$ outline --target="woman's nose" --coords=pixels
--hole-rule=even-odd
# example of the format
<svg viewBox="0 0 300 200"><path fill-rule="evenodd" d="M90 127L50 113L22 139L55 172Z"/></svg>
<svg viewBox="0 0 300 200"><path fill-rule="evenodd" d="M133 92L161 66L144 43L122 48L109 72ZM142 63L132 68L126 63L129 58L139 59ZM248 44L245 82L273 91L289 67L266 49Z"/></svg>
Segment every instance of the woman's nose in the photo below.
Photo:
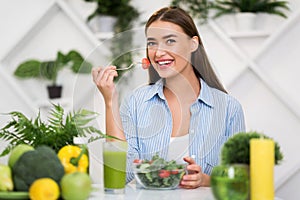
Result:
<svg viewBox="0 0 300 200"><path fill-rule="evenodd" d="M155 55L158 57L160 57L166 54L166 50L160 46L156 49Z"/></svg>

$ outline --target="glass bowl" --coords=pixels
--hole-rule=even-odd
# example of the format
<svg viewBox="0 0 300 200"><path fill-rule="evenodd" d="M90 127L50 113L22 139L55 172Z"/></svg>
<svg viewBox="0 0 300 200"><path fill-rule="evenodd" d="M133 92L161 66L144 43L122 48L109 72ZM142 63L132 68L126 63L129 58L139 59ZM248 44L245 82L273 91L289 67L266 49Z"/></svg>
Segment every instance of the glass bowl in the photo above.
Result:
<svg viewBox="0 0 300 200"><path fill-rule="evenodd" d="M132 166L136 181L145 189L165 190L170 189L176 189L180 183L180 181L182 177L185 173L187 164L178 164L174 161L167 162L163 164L153 161L155 162L144 160L146 161L140 161L137 163L133 163L133 165Z"/></svg>
<svg viewBox="0 0 300 200"><path fill-rule="evenodd" d="M249 199L249 193L250 188L249 184L249 167L248 165L240 164L233 164L229 165L223 165L215 166L213 169L211 176L211 186L214 196L217 200L245 200Z"/></svg>

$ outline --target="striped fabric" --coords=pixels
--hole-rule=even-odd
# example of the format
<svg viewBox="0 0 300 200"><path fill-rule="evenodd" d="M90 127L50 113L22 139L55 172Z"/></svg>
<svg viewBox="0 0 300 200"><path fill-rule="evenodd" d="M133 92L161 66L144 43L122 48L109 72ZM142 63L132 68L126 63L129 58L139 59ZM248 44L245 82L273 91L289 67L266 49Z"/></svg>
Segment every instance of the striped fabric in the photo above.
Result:
<svg viewBox="0 0 300 200"><path fill-rule="evenodd" d="M172 116L163 93L163 81L159 80L156 84L152 85L143 86L137 89L123 101L120 110L124 131L129 145L127 167L127 182L133 179L131 164L134 159L151 159L153 155L157 154L166 159L172 131ZM241 106L239 102L231 96L216 89L209 87L201 78L201 90L197 101L193 103L190 109L191 114L189 132L189 155L195 155L196 163L202 167L202 171L207 174L211 173L213 167L219 163L219 159L221 148L225 141L235 133L245 131L244 114Z"/></svg>

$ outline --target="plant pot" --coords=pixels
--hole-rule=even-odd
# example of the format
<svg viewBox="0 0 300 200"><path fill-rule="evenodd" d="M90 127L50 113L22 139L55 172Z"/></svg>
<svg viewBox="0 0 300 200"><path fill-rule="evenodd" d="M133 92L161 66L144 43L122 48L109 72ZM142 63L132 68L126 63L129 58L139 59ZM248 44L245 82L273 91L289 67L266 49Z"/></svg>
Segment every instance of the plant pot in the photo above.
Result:
<svg viewBox="0 0 300 200"><path fill-rule="evenodd" d="M242 12L240 13L236 13L235 16L236 27L237 31L251 31L255 30L256 26L256 16L258 16L254 13L246 12Z"/></svg>
<svg viewBox="0 0 300 200"><path fill-rule="evenodd" d="M249 166L244 164L233 164L229 165L221 165L214 167L211 176L211 185L214 196L217 200L231 200L235 199L240 200L245 200L249 199L250 189L250 185Z"/></svg>
<svg viewBox="0 0 300 200"><path fill-rule="evenodd" d="M52 85L51 86L47 86L48 93L48 97L51 99L60 98L62 93L62 86Z"/></svg>
<svg viewBox="0 0 300 200"><path fill-rule="evenodd" d="M117 21L117 18L112 16L102 15L98 15L90 20L88 24L94 33L110 33L114 32L114 27Z"/></svg>

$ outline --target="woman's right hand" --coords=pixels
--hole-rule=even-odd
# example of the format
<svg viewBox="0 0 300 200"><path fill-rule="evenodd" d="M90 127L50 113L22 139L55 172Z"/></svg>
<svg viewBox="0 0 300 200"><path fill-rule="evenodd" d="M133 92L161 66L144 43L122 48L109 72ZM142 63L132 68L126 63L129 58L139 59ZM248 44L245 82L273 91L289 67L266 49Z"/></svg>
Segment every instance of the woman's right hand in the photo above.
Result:
<svg viewBox="0 0 300 200"><path fill-rule="evenodd" d="M115 79L113 78L118 76L118 74L115 66L109 66L105 68L100 67L94 68L93 68L92 72L93 80L100 92L101 92L106 103L111 102L113 98L113 95L116 95L116 88L113 80Z"/></svg>

